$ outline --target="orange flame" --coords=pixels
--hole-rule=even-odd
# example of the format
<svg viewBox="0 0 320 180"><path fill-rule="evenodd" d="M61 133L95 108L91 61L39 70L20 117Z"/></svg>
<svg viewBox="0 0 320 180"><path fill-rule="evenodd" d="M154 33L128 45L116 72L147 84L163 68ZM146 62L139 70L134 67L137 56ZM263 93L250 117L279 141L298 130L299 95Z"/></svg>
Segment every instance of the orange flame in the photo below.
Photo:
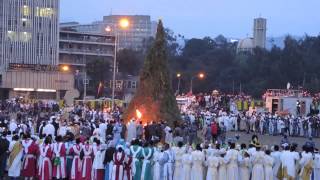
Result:
<svg viewBox="0 0 320 180"><path fill-rule="evenodd" d="M136 111L136 115L138 119L141 119L142 115L142 114L137 108Z"/></svg>

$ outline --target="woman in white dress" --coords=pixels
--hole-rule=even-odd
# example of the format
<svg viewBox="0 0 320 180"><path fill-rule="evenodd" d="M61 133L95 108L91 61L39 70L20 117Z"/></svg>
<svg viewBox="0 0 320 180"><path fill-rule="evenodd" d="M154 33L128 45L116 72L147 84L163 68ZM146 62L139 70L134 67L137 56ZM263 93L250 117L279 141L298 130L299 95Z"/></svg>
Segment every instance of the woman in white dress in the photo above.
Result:
<svg viewBox="0 0 320 180"><path fill-rule="evenodd" d="M174 174L173 180L181 180L183 176L182 161L182 157L185 152L185 147L184 149L183 144L182 142L178 142L178 147L173 147L172 150L173 150L175 159Z"/></svg>
<svg viewBox="0 0 320 180"><path fill-rule="evenodd" d="M191 180L203 180L204 172L204 167L203 167L205 159L205 156L201 149L200 144L198 144L195 151L191 153L192 159L193 164L191 170Z"/></svg>
<svg viewBox="0 0 320 180"><path fill-rule="evenodd" d="M271 154L270 150L268 150L266 151L265 160L264 166L265 174L265 180L273 180L273 170L274 160L272 156L269 154Z"/></svg>
<svg viewBox="0 0 320 180"><path fill-rule="evenodd" d="M182 155L182 173L183 171L182 178L183 176L182 180L191 180L191 172L192 162L192 158L191 154L192 150L191 147L187 147L189 148L186 148L186 153Z"/></svg>
<svg viewBox="0 0 320 180"><path fill-rule="evenodd" d="M252 176L251 180L264 180L265 175L264 174L264 165L263 167L265 160L265 153L262 151L260 151L261 147L259 146L257 146L256 149L256 154L255 152L252 156L252 162L253 166L252 171Z"/></svg>
<svg viewBox="0 0 320 180"><path fill-rule="evenodd" d="M218 178L218 171L219 161L219 157L216 156L219 155L215 152L213 152L209 154L207 161L208 171L207 170L206 180L217 180Z"/></svg>
<svg viewBox="0 0 320 180"><path fill-rule="evenodd" d="M220 157L218 157L219 161L218 177L219 180L226 180L227 178L227 166L224 158L225 154L226 153L224 149L223 149L219 151L220 155Z"/></svg>
<svg viewBox="0 0 320 180"><path fill-rule="evenodd" d="M250 178L250 169L251 165L250 156L246 149L246 144L241 144L241 148L239 158L239 180L249 180Z"/></svg>

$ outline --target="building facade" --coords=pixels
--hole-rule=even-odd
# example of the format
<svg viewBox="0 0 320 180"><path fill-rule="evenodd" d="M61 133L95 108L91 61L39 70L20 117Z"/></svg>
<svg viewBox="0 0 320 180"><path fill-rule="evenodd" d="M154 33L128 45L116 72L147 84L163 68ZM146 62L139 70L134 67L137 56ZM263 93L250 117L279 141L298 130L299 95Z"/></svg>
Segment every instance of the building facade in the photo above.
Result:
<svg viewBox="0 0 320 180"><path fill-rule="evenodd" d="M23 94L27 95L34 94L47 94L47 96L32 96L34 97L50 99L60 99L61 92L72 90L74 81L73 76L66 72L60 72L58 55L59 25L59 0L0 0L0 37L1 41L0 46L0 77L1 99L9 98Z"/></svg>
<svg viewBox="0 0 320 180"><path fill-rule="evenodd" d="M61 67L66 65L70 67L70 71L75 74L75 86L78 91L82 94L84 90L84 83L85 79L89 79L87 88L90 88L90 77L87 77L85 73L86 71L86 65L92 61L96 60L100 60L109 62L110 68L106 67L105 68L106 71L112 71L111 68L112 67L115 53L115 37L110 35L102 34L84 33L72 31L66 31L62 29L60 32L59 47L59 62Z"/></svg>
<svg viewBox="0 0 320 180"><path fill-rule="evenodd" d="M0 49L1 57L1 67L8 68L10 63L31 64L54 65L58 65L58 40L59 30L58 26L59 16L59 0L43 0L39 1L13 0L0 0L0 14L1 24L0 28L1 38L1 45Z"/></svg>
<svg viewBox="0 0 320 180"><path fill-rule="evenodd" d="M114 30L118 34L119 42L119 48L125 48L137 50L142 49L145 41L149 38L153 36L152 29L152 25L150 16L144 15L134 15L130 16L124 15L111 15L109 16L104 16L103 18L103 22L108 28L108 26L115 29ZM123 19L127 19L129 23L128 28L122 28L119 26L119 22Z"/></svg>
<svg viewBox="0 0 320 180"><path fill-rule="evenodd" d="M74 22L64 23L63 24L64 27L68 27L77 31L78 32L90 33L99 34L103 33L104 34L117 35L118 39L118 45L119 43L118 49L124 49L124 48L136 50L141 50L144 46L144 42L151 37L155 37L157 25L157 21L151 21L151 17L147 15L110 15L108 16L104 16L102 21L97 21L90 24L75 24ZM120 28L119 22L123 19L127 19L129 23L127 28ZM105 31L107 27L111 29L110 33Z"/></svg>
<svg viewBox="0 0 320 180"><path fill-rule="evenodd" d="M80 70L87 65L86 64L92 60L99 59L104 60L109 62L113 62L114 56L115 37L110 35L100 34L87 33L83 33L72 31L66 31L60 30L59 49L59 64L64 65L70 65L75 70Z"/></svg>

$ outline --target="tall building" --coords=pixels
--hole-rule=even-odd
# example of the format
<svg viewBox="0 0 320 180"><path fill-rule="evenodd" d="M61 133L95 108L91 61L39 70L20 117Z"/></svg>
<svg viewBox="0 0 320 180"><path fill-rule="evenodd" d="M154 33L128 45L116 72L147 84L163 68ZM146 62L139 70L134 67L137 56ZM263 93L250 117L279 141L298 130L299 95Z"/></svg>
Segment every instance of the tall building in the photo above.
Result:
<svg viewBox="0 0 320 180"><path fill-rule="evenodd" d="M101 60L109 62L110 68L112 67L115 53L114 54L115 46L115 38L116 37L104 34L83 33L72 31L68 31L60 30L59 49L59 62L61 66L68 65L71 71L75 73L75 86L79 91L83 93L83 83L85 76L84 72L86 71L86 64L94 60ZM108 67L105 67L106 71L109 71ZM88 84L91 85L91 83Z"/></svg>
<svg viewBox="0 0 320 180"><path fill-rule="evenodd" d="M108 28L108 26L115 29L114 30L118 33L119 43L119 48L128 48L136 50L142 49L143 47L144 41L151 37L152 37L153 34L151 30L152 30L152 24L150 16L146 15L111 15L109 16L104 16L103 18L103 22ZM125 18L128 22L128 27L126 28L121 28L121 21Z"/></svg>
<svg viewBox="0 0 320 180"><path fill-rule="evenodd" d="M59 29L59 0L0 0L0 63L0 85L1 91L0 98L5 98L19 96L26 96L30 98L47 99L60 98L60 91L66 91L73 88L73 76L67 72L61 73L58 64L58 51Z"/></svg>
<svg viewBox="0 0 320 180"><path fill-rule="evenodd" d="M32 64L49 65L58 65L58 39L59 31L58 27L59 13L59 0L27 0L0 0L0 17L2 23L0 27L1 39L1 66L7 69L10 63Z"/></svg>
<svg viewBox="0 0 320 180"><path fill-rule="evenodd" d="M141 50L144 46L144 42L151 37L155 37L156 32L157 22L155 21L151 21L151 17L147 15L111 15L107 16L104 16L102 21L97 21L90 24L79 24L77 25L73 22L67 23L63 23L64 28L68 27L77 31L78 32L90 33L99 34L104 33L113 34L117 34L119 39L118 40L119 45L118 48L120 49L127 48L137 50ZM122 28L120 23L123 19L127 20L128 25L127 28ZM107 26L112 31L106 32Z"/></svg>
<svg viewBox="0 0 320 180"><path fill-rule="evenodd" d="M264 18L256 18L254 19L253 32L253 37L249 37L239 40L237 48L237 53L247 53L251 54L253 53L253 49L257 47L262 48L264 49L266 46L266 40L267 20Z"/></svg>
<svg viewBox="0 0 320 180"><path fill-rule="evenodd" d="M265 48L266 44L266 40L267 20L264 18L255 18L254 21L253 33L254 45L256 47Z"/></svg>

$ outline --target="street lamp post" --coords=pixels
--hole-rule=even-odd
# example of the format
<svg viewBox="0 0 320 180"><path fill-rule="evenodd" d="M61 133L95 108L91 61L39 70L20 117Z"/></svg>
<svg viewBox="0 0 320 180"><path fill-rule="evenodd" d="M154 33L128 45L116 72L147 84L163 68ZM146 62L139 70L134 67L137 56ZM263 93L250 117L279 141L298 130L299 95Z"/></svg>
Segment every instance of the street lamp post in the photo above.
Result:
<svg viewBox="0 0 320 180"><path fill-rule="evenodd" d="M196 77L200 78L198 79L203 79L205 75L203 74L205 73L200 73L195 76L193 76L191 77L190 86L190 92L192 95L193 91L193 79Z"/></svg>
<svg viewBox="0 0 320 180"><path fill-rule="evenodd" d="M177 94L181 93L180 92L180 86L181 78L181 74L179 73L176 75L178 79L178 80Z"/></svg>
<svg viewBox="0 0 320 180"><path fill-rule="evenodd" d="M115 35L115 39L114 46L115 44L114 51L113 69L112 87L112 103L111 108L114 109L115 101L115 92L116 70L117 58L118 44L119 38L118 29L113 27ZM129 27L130 23L128 19L124 18L122 18L121 20L120 18L119 24L118 26L123 29L125 29ZM107 32L111 32L112 31L111 27L106 27L105 31Z"/></svg>

